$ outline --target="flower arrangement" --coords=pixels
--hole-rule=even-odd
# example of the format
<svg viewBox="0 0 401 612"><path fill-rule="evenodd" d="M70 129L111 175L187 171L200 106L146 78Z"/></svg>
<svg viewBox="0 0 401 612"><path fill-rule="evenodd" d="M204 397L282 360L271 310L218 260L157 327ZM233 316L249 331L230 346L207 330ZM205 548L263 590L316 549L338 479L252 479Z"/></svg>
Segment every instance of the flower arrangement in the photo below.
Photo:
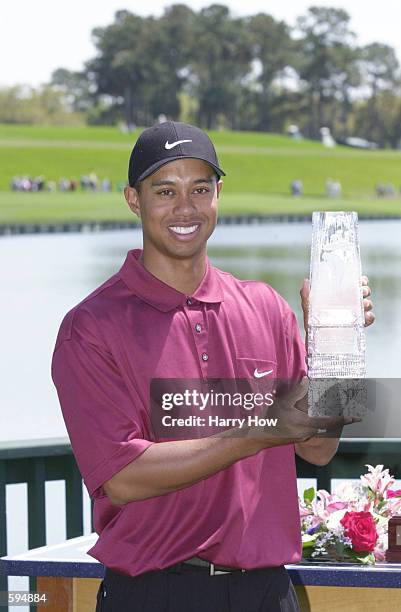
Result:
<svg viewBox="0 0 401 612"><path fill-rule="evenodd" d="M387 547L387 539L388 521L392 516L401 514L401 490L393 490L395 479L383 465L371 466L367 464L368 472L360 477L358 482L344 481L330 494L325 490L316 491L313 487L304 491L303 500L299 499L303 553L303 559L321 559L337 561L358 562L369 564L384 560Z"/></svg>

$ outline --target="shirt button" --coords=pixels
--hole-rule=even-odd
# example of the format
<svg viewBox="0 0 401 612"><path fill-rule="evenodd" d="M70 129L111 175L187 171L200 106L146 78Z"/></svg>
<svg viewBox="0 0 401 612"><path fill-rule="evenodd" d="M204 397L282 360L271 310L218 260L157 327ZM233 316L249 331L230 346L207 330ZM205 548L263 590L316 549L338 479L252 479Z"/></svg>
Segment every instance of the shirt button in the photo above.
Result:
<svg viewBox="0 0 401 612"><path fill-rule="evenodd" d="M201 332L202 328L201 323L200 325L199 323L195 325L195 328L196 332L199 332L197 333Z"/></svg>
<svg viewBox="0 0 401 612"><path fill-rule="evenodd" d="M192 304L192 300L191 298L187 298L186 302L188 306L191 306Z"/></svg>
<svg viewBox="0 0 401 612"><path fill-rule="evenodd" d="M203 353L202 355L202 359L203 361L207 361L209 358L208 354L207 353Z"/></svg>

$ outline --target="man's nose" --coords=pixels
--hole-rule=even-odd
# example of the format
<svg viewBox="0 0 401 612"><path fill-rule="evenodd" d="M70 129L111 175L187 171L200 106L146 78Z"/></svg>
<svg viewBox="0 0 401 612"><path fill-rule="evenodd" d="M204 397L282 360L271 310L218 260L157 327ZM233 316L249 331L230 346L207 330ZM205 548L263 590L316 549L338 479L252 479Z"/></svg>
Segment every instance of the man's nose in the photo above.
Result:
<svg viewBox="0 0 401 612"><path fill-rule="evenodd" d="M190 193L184 192L178 192L175 202L175 211L179 211L181 214L187 212L193 212L196 208L196 207Z"/></svg>

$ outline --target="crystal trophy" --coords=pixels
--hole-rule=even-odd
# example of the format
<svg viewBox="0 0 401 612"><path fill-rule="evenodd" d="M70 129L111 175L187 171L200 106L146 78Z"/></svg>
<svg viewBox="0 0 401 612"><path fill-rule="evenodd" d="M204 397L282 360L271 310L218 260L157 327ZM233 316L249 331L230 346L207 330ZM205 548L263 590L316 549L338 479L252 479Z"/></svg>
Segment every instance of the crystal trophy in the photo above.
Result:
<svg viewBox="0 0 401 612"><path fill-rule="evenodd" d="M309 414L323 416L331 416L342 414L349 416L360 416L363 412L366 404L362 379L366 376L365 359L365 343L363 299L361 281L361 267L358 234L358 218L356 212L314 212L312 218L312 239L310 273L309 317L308 326L308 373L310 380L309 403ZM334 386L333 378L340 379Z"/></svg>

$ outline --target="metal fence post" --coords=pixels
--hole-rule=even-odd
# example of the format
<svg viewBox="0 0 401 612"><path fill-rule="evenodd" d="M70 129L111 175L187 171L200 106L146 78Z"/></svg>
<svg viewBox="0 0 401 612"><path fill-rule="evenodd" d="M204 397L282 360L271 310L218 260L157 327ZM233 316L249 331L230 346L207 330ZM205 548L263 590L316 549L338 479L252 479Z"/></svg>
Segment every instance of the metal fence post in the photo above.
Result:
<svg viewBox="0 0 401 612"><path fill-rule="evenodd" d="M7 555L7 535L6 512L6 468L4 460L0 460L0 557ZM8 583L7 576L0 575L0 591L7 591L8 587Z"/></svg>
<svg viewBox="0 0 401 612"><path fill-rule="evenodd" d="M73 456L68 458L68 466L65 483L66 507L66 531L67 539L79 536L83 534L83 504L82 479L75 460Z"/></svg>

